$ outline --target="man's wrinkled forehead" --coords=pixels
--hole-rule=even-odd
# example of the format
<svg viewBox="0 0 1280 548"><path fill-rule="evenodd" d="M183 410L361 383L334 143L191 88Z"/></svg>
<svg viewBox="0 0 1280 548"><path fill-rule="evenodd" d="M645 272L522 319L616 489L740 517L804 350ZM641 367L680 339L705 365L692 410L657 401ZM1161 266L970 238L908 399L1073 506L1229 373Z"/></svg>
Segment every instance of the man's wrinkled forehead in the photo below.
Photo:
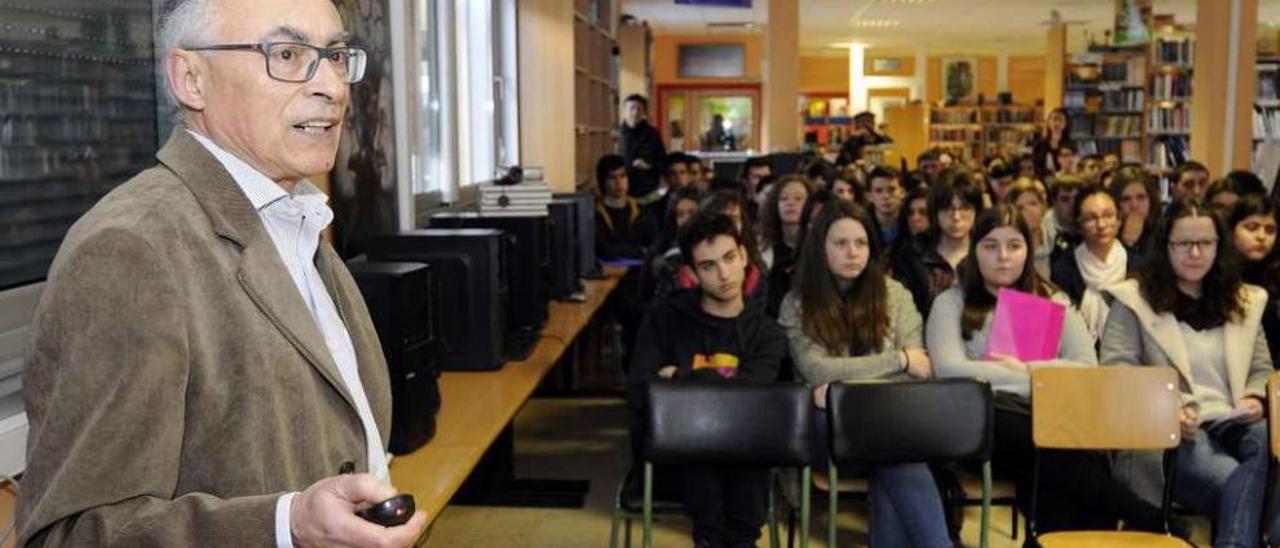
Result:
<svg viewBox="0 0 1280 548"><path fill-rule="evenodd" d="M244 42L277 41L297 42L325 46L347 43L349 36L334 5L329 0L276 0L265 2L258 0L223 0L218 3L216 27L220 36L230 41Z"/></svg>

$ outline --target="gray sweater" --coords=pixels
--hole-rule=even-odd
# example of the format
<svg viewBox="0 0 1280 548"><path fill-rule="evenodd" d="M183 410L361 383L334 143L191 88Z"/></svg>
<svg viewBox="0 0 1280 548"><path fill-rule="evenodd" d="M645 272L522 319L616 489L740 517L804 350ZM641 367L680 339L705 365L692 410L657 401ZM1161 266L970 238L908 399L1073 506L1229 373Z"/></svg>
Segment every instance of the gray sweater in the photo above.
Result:
<svg viewBox="0 0 1280 548"><path fill-rule="evenodd" d="M887 279L888 314L890 319L889 339L882 352L861 356L849 356L848 348L833 356L822 344L804 334L801 321L802 311L799 295L793 290L785 297L780 310L779 322L786 332L789 343L790 353L800 379L811 387L838 381L881 380L912 380L905 371L901 350L910 347L923 347L922 320L909 292L896 280Z"/></svg>
<svg viewBox="0 0 1280 548"><path fill-rule="evenodd" d="M963 338L960 324L964 306L964 294L961 288L953 287L940 294L933 303L927 326L927 348L937 377L983 378L990 382L994 391L1029 397L1029 375L1015 371L995 361L984 359L993 314L988 314L980 331L972 333L969 341ZM1058 293L1053 296L1054 301L1067 306L1057 360L1028 362L1028 366L1097 365L1097 360L1092 340L1081 317L1071 306L1066 294Z"/></svg>

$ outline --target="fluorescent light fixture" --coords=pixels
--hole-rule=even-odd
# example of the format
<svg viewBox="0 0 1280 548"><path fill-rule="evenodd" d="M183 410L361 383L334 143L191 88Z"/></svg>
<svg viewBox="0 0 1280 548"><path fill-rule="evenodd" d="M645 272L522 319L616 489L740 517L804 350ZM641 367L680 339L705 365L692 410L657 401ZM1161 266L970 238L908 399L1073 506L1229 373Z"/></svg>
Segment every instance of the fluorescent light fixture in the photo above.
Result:
<svg viewBox="0 0 1280 548"><path fill-rule="evenodd" d="M898 27L901 22L896 19L855 19L850 21L851 26L862 28L891 28Z"/></svg>

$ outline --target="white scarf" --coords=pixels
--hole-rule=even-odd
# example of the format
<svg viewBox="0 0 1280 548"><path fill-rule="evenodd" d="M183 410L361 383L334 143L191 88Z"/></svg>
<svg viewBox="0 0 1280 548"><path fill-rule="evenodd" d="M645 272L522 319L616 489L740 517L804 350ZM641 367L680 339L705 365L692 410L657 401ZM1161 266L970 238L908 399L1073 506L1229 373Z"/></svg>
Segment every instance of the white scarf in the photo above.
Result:
<svg viewBox="0 0 1280 548"><path fill-rule="evenodd" d="M1075 248L1074 255L1078 268L1086 287L1080 302L1080 312L1088 329L1095 339L1099 338L1109 313L1109 308L1101 293L1101 288L1125 280L1127 266L1127 253L1119 241L1112 243L1111 249L1104 260L1100 260L1088 250L1087 245L1082 243Z"/></svg>

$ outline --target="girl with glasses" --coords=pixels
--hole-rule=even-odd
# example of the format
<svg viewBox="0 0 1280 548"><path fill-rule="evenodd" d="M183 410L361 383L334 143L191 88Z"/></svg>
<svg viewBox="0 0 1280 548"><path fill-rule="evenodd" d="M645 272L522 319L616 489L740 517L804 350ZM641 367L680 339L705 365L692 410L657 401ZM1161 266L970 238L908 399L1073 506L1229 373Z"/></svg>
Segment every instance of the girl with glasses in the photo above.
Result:
<svg viewBox="0 0 1280 548"><path fill-rule="evenodd" d="M1120 226L1118 207L1108 190L1098 185L1087 185L1075 194L1073 217L1081 232L1082 242L1069 251L1059 254L1052 268L1051 278L1071 299L1072 304L1079 310L1092 337L1096 340L1106 320L1109 308L1101 292L1104 287L1123 281L1128 275L1130 268L1127 251L1117 238Z"/></svg>
<svg viewBox="0 0 1280 548"><path fill-rule="evenodd" d="M1176 458L1175 502L1216 519L1214 546L1258 546L1269 455L1263 412L1267 379L1272 370L1270 354L1260 324L1267 297L1262 288L1242 283L1238 260L1224 221L1201 201L1184 198L1175 202L1157 230L1151 257L1135 279L1106 289L1114 299L1101 341L1101 363L1173 367L1180 376L1182 439ZM1159 500L1161 456L1153 452L1130 452L1117 455L1114 471L1149 501Z"/></svg>

